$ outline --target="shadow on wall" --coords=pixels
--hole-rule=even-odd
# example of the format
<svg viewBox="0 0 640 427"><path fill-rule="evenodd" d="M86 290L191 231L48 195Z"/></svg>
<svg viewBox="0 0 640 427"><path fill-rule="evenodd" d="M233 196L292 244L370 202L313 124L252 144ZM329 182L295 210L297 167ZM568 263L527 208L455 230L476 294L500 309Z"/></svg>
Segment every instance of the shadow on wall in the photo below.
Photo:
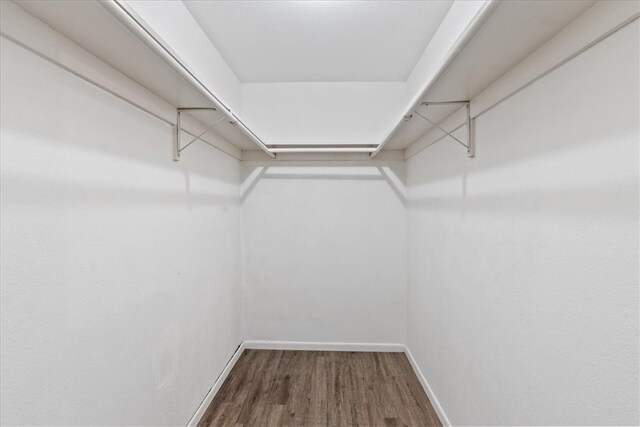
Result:
<svg viewBox="0 0 640 427"><path fill-rule="evenodd" d="M174 127L122 100L2 37L1 112L2 168L3 186L11 184L21 189L17 201L38 203L42 199L63 202L129 205L190 204L200 205L209 204L236 205L241 201L237 190L239 161L198 141L185 152L180 163L172 160ZM189 134L183 133L185 140L190 138ZM65 198L54 198L64 193Z"/></svg>
<svg viewBox="0 0 640 427"><path fill-rule="evenodd" d="M125 207L182 206L237 206L240 202L240 197L224 194L229 192L199 192L191 191L188 187L189 174L184 172L186 189L173 191L160 189L142 188L132 186L124 187L95 184L87 184L73 180L43 180L41 176L12 174L3 176L3 185L20 188L21 192L15 192L11 199L13 203L19 203L25 207L37 208L44 202L52 204L58 203L70 207L76 205L99 207ZM64 198L60 197L60 192L64 192Z"/></svg>
<svg viewBox="0 0 640 427"><path fill-rule="evenodd" d="M498 215L531 214L543 216L564 215L577 219L591 217L602 219L606 217L631 219L638 216L638 209L618 209L628 200L638 200L638 155L637 134L640 120L637 65L626 67L611 67L637 56L637 26L624 28L614 37L633 37L633 44L615 44L612 36L482 113L476 120L476 157L471 159L449 138L443 137L409 160L408 197L407 207L412 208L462 212L483 211ZM464 129L458 129L453 135L464 135ZM602 106L612 106L605 111Z"/></svg>
<svg viewBox="0 0 640 427"><path fill-rule="evenodd" d="M20 190L12 192L11 201L26 206L38 207L44 203L101 207L116 206L124 207L155 206L195 206L218 205L222 207L239 205L237 173L237 161L221 153L212 155L208 147L193 148L193 156L175 164L169 155L160 160L158 152L167 154L162 146L150 146L149 139L123 138L113 138L112 146L138 146L140 153L134 157L123 153L116 158L111 150L108 156L94 150L101 148L91 140L79 141L64 138L65 144L45 138L34 138L30 135L7 128L3 119L2 134L2 181L3 188L15 188ZM169 132L161 132L169 136Z"/></svg>
<svg viewBox="0 0 640 427"><path fill-rule="evenodd" d="M629 58L637 57L638 45L638 25L627 27L581 53L571 60L504 98L476 117L476 158L466 162L463 150L453 158L447 156L448 165L416 178L421 178L418 182L441 180L462 176L482 170L506 168L520 162L563 156L574 158L575 153L594 145L615 142L629 137L628 131L621 124L631 117L637 130L640 116L637 94L638 88L637 60L634 66L612 68L612 64L621 64ZM436 144L455 145L454 141L443 134L413 158L428 156ZM615 46L614 38L633 33L634 42L621 49ZM627 105L624 116L609 115L603 107L607 105ZM465 124L450 131L456 137L465 139ZM633 86L629 87L628 82L633 82ZM482 138L487 133L492 136ZM584 90L585 86L593 89Z"/></svg>
<svg viewBox="0 0 640 427"><path fill-rule="evenodd" d="M630 117L617 116L607 122L591 123L588 127L583 124L571 123L571 117L563 124L559 122L552 125L557 130L536 128L530 121L542 121L533 115L516 127L512 121L494 119L490 113L479 118L476 125L478 150L477 158L469 159L453 142L443 139L409 160L410 174L407 185L407 207L423 210L435 210L464 213L473 211L505 215L523 214L543 216L565 215L575 219L584 218L637 218L638 210L620 210L625 200L638 199L638 187L637 164L628 159L637 159L638 149L628 132ZM497 114L505 114L507 106L495 110ZM582 121L585 117L576 115L575 120ZM590 200L589 210L583 201Z"/></svg>
<svg viewBox="0 0 640 427"><path fill-rule="evenodd" d="M403 162L372 165L368 163L356 164L348 162L329 162L325 165L311 164L304 162L287 162L286 165L267 163L252 165L243 169L241 188L241 198L243 202L248 198L259 181L263 179L278 179L289 180L293 179L304 180L385 181L403 206L406 206L406 192Z"/></svg>

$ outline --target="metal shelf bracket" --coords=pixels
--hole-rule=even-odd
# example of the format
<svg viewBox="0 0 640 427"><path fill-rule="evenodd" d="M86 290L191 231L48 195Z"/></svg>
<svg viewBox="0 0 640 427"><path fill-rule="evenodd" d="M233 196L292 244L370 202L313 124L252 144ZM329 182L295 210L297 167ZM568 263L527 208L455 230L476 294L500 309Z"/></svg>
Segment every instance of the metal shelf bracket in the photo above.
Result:
<svg viewBox="0 0 640 427"><path fill-rule="evenodd" d="M180 159L181 152L193 143L198 140L214 147L213 145L201 138L209 131L228 118L224 115L218 120L188 142L184 145L181 145L181 139L180 135L181 127L181 115L183 111L217 111L217 108L178 108L176 120L174 141L173 146L173 157L174 161L179 161ZM234 125L238 122L229 122Z"/></svg>
<svg viewBox="0 0 640 427"><path fill-rule="evenodd" d="M460 105L464 104L466 109L466 119L467 139L466 143L462 141L444 129L438 124L424 115L415 110L411 114L404 116L404 120L407 121L411 119L414 114L418 116L431 124L461 145L466 148L468 157L475 157L475 151L474 124L474 119L471 118L470 113L470 101L451 101L429 102L426 101L419 104L424 106L437 105Z"/></svg>

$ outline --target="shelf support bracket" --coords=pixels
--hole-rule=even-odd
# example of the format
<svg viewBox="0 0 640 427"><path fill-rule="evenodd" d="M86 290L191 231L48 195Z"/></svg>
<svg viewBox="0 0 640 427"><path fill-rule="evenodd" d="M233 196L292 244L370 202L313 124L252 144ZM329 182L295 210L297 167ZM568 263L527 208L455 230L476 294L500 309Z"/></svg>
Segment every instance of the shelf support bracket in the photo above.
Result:
<svg viewBox="0 0 640 427"><path fill-rule="evenodd" d="M431 124L461 145L466 149L468 157L475 157L474 124L474 119L471 118L470 113L470 101L441 101L439 102L421 102L421 105L425 106L436 105L465 105L466 113L466 119L467 141L466 143L456 137L450 132L444 129L437 123L415 110L410 114L404 117L405 122L409 120L414 116L412 115L415 114Z"/></svg>
<svg viewBox="0 0 640 427"><path fill-rule="evenodd" d="M173 157L174 161L179 161L181 152L197 140L200 140L208 145L212 145L201 138L210 130L214 128L227 118L223 116L207 128L184 145L181 145L181 140L180 136L181 130L181 115L183 111L217 111L217 108L178 108L177 111L174 140L173 149Z"/></svg>

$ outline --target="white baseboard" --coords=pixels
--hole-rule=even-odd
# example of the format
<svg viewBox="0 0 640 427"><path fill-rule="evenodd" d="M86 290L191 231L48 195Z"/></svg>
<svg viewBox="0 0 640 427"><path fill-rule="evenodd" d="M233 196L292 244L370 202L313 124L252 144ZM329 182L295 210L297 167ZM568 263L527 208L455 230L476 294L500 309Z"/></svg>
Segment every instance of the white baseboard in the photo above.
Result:
<svg viewBox="0 0 640 427"><path fill-rule="evenodd" d="M186 427L196 427L219 390L243 352L245 348L244 342L242 342L217 379L212 387L209 391L188 423Z"/></svg>
<svg viewBox="0 0 640 427"><path fill-rule="evenodd" d="M308 342L286 341L243 341L244 348L251 349L284 350L317 351L340 351L363 352L405 352L406 347L402 344L384 343L348 343L326 342Z"/></svg>
<svg viewBox="0 0 640 427"><path fill-rule="evenodd" d="M426 379L419 367L416 361L407 346L404 346L404 351L411 365L423 388L436 412L443 426L448 427L452 425Z"/></svg>

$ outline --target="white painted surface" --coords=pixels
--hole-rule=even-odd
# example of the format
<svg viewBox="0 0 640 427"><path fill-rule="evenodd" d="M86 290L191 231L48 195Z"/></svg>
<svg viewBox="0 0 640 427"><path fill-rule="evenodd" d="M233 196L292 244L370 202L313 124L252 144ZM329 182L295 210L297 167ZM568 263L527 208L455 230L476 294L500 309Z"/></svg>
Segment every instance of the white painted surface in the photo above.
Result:
<svg viewBox="0 0 640 427"><path fill-rule="evenodd" d="M267 144L296 143L331 144L352 143L379 143L380 135L393 123L394 113L401 108L406 98L406 87L404 83L341 83L322 82L318 83L257 83L241 85L242 101L242 115L248 124L258 132Z"/></svg>
<svg viewBox="0 0 640 427"><path fill-rule="evenodd" d="M1 54L1 196L2 202L1 241L1 394L0 422L4 425L186 425L241 340L239 322L240 249L239 162L209 147L196 143L179 164L171 160L172 127L2 38Z"/></svg>
<svg viewBox="0 0 640 427"><path fill-rule="evenodd" d="M246 347L243 341L237 348L233 355L222 371L209 391L198 407L194 414L187 424L187 427L196 427L206 412L216 395L223 385L237 362L240 358Z"/></svg>
<svg viewBox="0 0 640 427"><path fill-rule="evenodd" d="M405 81L452 4L452 0L423 2L291 1L284 2L185 1L186 6L242 82L272 82L369 81Z"/></svg>
<svg viewBox="0 0 640 427"><path fill-rule="evenodd" d="M243 341L243 347L250 349L284 350L289 351L293 350L300 351L314 351L369 352L404 352L405 348L404 344L394 343L364 343L352 342L354 343L342 342L338 343L332 342L306 342L284 341Z"/></svg>
<svg viewBox="0 0 640 427"><path fill-rule="evenodd" d="M404 346L403 352L404 352L413 370L428 398L440 421L442 425L446 427L451 426L451 423L439 402L431 387L416 361L413 355L407 346Z"/></svg>
<svg viewBox="0 0 640 427"><path fill-rule="evenodd" d="M191 14L182 1L142 0L126 0L126 2L180 57L203 83L208 87L230 108L237 113L240 109L240 88L238 79L218 50L211 42Z"/></svg>
<svg viewBox="0 0 640 427"><path fill-rule="evenodd" d="M243 262L243 327L245 340L356 343L404 343L404 315L405 211L402 194L403 162L371 164L325 162L321 164L308 163L264 164L252 162L244 165L242 238Z"/></svg>
<svg viewBox="0 0 640 427"><path fill-rule="evenodd" d="M635 22L478 118L476 125L477 157L470 161L456 144L443 140L408 160L408 201L407 344L453 425L563 425L638 424L638 362L639 218L638 203L639 65L638 26Z"/></svg>
<svg viewBox="0 0 640 427"><path fill-rule="evenodd" d="M362 163L369 163L371 160L368 153L280 153L276 159L280 162L303 161L350 161ZM376 157L376 161L404 161L404 152L399 150L385 150ZM249 150L242 153L242 161L264 161L269 159L263 151Z"/></svg>

